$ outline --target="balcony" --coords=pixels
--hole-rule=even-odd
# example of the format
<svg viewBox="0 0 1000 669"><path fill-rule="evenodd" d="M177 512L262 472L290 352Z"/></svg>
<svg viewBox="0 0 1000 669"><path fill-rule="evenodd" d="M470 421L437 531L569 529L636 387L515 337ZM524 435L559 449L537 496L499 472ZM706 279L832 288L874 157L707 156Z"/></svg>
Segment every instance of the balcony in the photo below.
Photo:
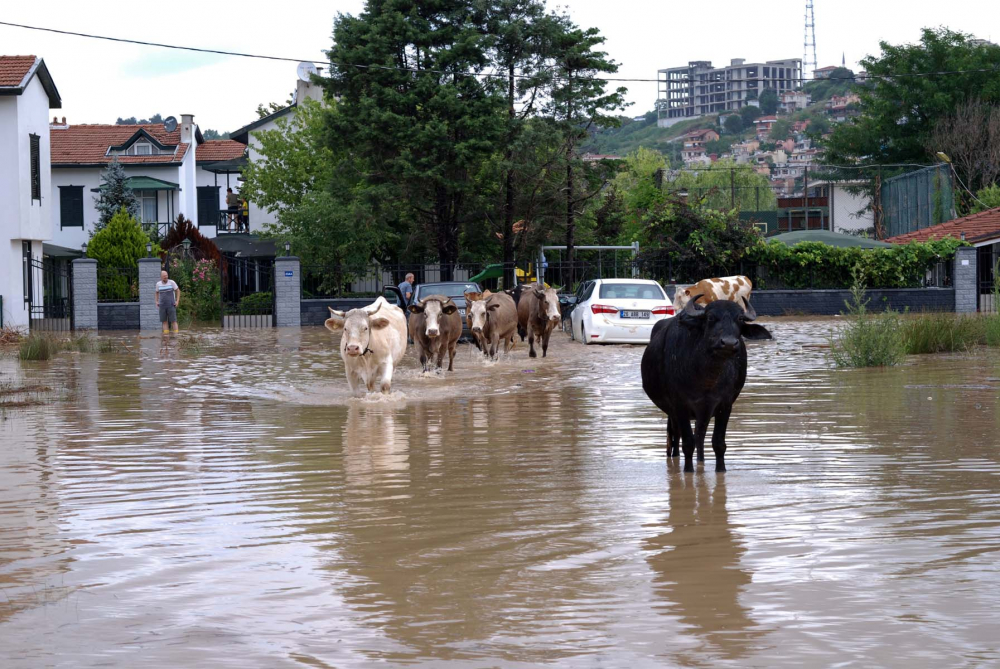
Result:
<svg viewBox="0 0 1000 669"><path fill-rule="evenodd" d="M218 219L216 225L216 235L244 233L250 233L250 223L249 212L242 212L236 209L229 210L220 210L218 213Z"/></svg>
<svg viewBox="0 0 1000 669"><path fill-rule="evenodd" d="M167 235L174 224L173 220L164 222L143 222L140 224L142 229L154 243L162 240Z"/></svg>

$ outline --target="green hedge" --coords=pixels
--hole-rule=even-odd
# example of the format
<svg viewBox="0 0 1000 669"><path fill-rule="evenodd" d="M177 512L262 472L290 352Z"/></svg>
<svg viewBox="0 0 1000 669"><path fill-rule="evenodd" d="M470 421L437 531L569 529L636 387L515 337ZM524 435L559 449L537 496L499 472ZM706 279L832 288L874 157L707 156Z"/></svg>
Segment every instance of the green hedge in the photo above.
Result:
<svg viewBox="0 0 1000 669"><path fill-rule="evenodd" d="M239 314L245 315L271 314L273 306L273 296L271 292L260 292L247 295L240 299L238 307Z"/></svg>
<svg viewBox="0 0 1000 669"><path fill-rule="evenodd" d="M936 241L908 243L887 248L869 249L833 247L819 242L801 242L792 246L777 242L762 244L747 251L746 261L766 271L764 280L755 282L758 289L767 289L768 278L776 286L794 289L800 288L841 289L854 286L856 273L866 288L908 288L922 285L926 272L937 263L953 259L956 248L968 244L951 238Z"/></svg>

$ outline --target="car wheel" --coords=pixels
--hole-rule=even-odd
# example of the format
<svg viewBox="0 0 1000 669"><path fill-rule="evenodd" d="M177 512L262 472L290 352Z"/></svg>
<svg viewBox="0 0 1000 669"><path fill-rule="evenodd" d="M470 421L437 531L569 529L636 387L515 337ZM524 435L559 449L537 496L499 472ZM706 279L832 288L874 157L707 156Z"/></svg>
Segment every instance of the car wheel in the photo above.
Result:
<svg viewBox="0 0 1000 669"><path fill-rule="evenodd" d="M581 323L581 340L584 346L589 345L589 341L587 339L585 328L582 322Z"/></svg>
<svg viewBox="0 0 1000 669"><path fill-rule="evenodd" d="M575 341L576 340L575 333L575 327L573 323L572 319L570 319L569 326L569 332L571 340L571 341Z"/></svg>

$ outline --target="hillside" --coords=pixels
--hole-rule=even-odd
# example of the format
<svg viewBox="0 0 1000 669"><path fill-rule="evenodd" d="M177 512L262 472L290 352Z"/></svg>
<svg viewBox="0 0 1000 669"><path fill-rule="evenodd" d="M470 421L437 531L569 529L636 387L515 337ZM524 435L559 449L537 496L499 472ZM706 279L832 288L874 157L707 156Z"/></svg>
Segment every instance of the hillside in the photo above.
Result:
<svg viewBox="0 0 1000 669"><path fill-rule="evenodd" d="M668 128L657 127L655 112L648 112L641 122L625 118L620 128L600 129L593 134L586 145L582 147L584 152L625 156L641 147L657 150L669 157L671 164L680 164L680 142L673 141L692 129L715 127L717 123L717 116L700 117L680 122Z"/></svg>

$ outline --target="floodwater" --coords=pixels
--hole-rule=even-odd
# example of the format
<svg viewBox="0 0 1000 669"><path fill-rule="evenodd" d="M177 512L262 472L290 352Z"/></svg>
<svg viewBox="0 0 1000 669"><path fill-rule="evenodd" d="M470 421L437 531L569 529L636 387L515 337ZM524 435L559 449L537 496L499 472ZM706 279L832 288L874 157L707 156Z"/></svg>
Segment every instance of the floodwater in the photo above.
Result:
<svg viewBox="0 0 1000 669"><path fill-rule="evenodd" d="M835 320L771 321L776 341L751 345L749 381L729 424L728 474L715 474L712 452L692 476L664 458L665 419L641 393L638 347L585 347L556 336L548 359L530 360L522 343L509 359L489 365L461 346L454 375L422 375L411 350L388 398L349 399L335 336L322 329L189 335L129 339L130 354L64 354L44 364L0 359L0 381L45 386L40 406L0 414L0 667L359 667L377 663L433 667L890 666L996 666L1000 661L1000 430L1000 358L994 352L916 357L892 370L832 370L822 348Z"/></svg>

